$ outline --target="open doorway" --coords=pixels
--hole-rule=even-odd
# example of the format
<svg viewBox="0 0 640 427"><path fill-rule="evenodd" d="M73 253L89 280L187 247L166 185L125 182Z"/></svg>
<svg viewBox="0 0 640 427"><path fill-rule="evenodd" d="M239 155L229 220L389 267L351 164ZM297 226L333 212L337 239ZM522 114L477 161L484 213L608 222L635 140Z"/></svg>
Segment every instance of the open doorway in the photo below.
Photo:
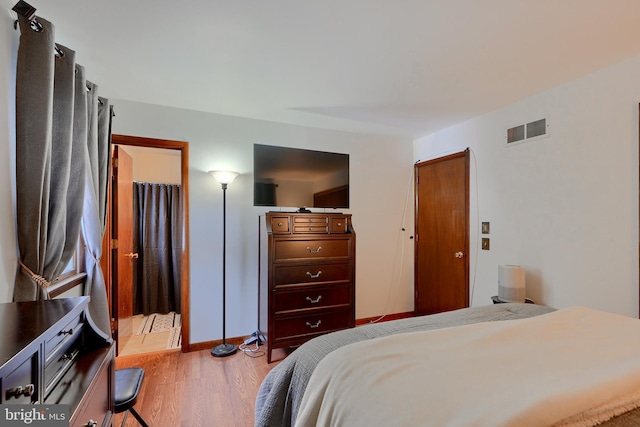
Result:
<svg viewBox="0 0 640 427"><path fill-rule="evenodd" d="M105 234L111 238L108 265L102 267L107 271L113 335L116 340L118 356L176 349L189 350L188 198L188 155L187 142L112 135L112 179L109 193L110 213ZM150 241L143 230L150 229L153 234ZM147 204L153 218L142 209ZM156 211L160 198L163 202L160 212Z"/></svg>

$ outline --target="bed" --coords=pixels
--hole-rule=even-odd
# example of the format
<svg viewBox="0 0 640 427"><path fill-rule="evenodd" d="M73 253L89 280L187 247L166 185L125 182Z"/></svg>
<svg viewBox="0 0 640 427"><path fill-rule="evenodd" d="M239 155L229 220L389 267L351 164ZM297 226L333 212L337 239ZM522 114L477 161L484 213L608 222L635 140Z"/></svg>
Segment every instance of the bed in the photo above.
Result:
<svg viewBox="0 0 640 427"><path fill-rule="evenodd" d="M265 378L259 390L256 402L255 426L294 426L299 420L299 425L327 425L327 419L320 420L308 417L309 412L321 413L323 409L314 408L323 398L318 396L327 385L322 383L328 376L319 372L330 372L342 364L340 357L341 352L356 351L349 356L364 354L369 351L365 346L362 353L357 346L376 345L386 339L393 340L413 334L420 334L426 331L454 330L485 322L489 325L495 325L504 320L528 319L557 312L552 308L531 304L494 304L496 305L470 308L432 315L367 325L318 337L302 345L272 370ZM621 414L599 424L605 426L640 426L640 411L633 402L626 410L616 409ZM307 398L302 409L303 418L298 420L307 387L311 383ZM338 365L327 364L333 359L338 359ZM360 395L369 395L368 390L361 390ZM347 369L358 369L357 364ZM488 385L487 394L492 390ZM319 371L313 377L317 367ZM640 393L640 383L637 388ZM574 425L588 425L578 423Z"/></svg>

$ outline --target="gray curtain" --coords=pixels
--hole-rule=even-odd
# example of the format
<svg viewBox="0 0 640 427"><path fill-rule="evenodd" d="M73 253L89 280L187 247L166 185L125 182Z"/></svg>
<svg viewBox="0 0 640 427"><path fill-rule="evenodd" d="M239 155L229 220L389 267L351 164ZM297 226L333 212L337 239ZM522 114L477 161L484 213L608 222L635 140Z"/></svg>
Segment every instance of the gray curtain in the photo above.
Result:
<svg viewBox="0 0 640 427"><path fill-rule="evenodd" d="M84 290L84 294L91 297L87 319L94 331L106 340L111 340L110 319L105 281L100 264L102 253L102 242L105 230L106 218L106 202L108 183L108 168L111 134L111 120L113 113L108 101L98 96L98 86L90 82L86 82L87 91L82 98L78 99L79 113L87 119L78 121L78 133L86 134L85 162L88 166L85 176L85 188L82 222L82 233L85 244L85 270L87 274ZM77 72L79 76L84 76L84 68L79 66Z"/></svg>
<svg viewBox="0 0 640 427"><path fill-rule="evenodd" d="M54 45L54 25L43 19L37 17L38 26L31 27L31 22L20 15L19 22L21 31L16 74L16 178L18 243L20 259L14 290L14 301L48 299L47 287L60 275L72 258L78 241L84 186L85 163L76 161L83 151L82 143L73 136L75 77L75 52L63 46Z"/></svg>
<svg viewBox="0 0 640 427"><path fill-rule="evenodd" d="M180 304L181 238L182 222L180 204L181 185L144 183L134 182L133 197L133 249L139 256L134 274L133 305L135 314L167 313L173 311L180 313Z"/></svg>
<svg viewBox="0 0 640 427"><path fill-rule="evenodd" d="M83 69L75 63L75 53L66 47L55 44L54 25L39 17L31 21L20 14L19 19L20 33L16 77L16 169L17 225L19 263L14 290L14 301L48 299L47 287L56 280L71 260L77 245L81 226L87 229L87 198L95 192L97 198L106 196L106 179L88 187L88 177L93 175L106 176L111 115L108 103L102 99L102 107L98 107L97 91L85 80ZM100 251L93 250L98 233L85 234L85 240L90 253L87 271L89 275L85 292L91 299L87 318L99 335L110 341L110 323L104 280L96 284L95 267L89 271L93 261L100 258ZM104 212L105 201L96 203L97 224L104 224L104 213L97 215L98 210ZM88 136L92 133L108 135L102 146ZM98 108L106 109L107 113L100 124L97 120ZM94 162L89 162L90 154L96 150L99 154Z"/></svg>

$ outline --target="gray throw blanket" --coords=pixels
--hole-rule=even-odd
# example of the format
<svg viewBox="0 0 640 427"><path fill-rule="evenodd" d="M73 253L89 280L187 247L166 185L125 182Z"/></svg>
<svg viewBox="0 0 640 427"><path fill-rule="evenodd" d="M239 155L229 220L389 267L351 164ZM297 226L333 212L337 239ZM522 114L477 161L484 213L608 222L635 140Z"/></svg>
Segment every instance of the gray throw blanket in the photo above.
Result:
<svg viewBox="0 0 640 427"><path fill-rule="evenodd" d="M399 333L429 330L481 322L526 318L551 312L553 308L531 304L497 304L489 306L475 307L437 314L368 325L320 336L302 345L271 371L264 380L258 392L255 410L256 416L255 427L288 427L294 425L301 400L312 372L322 358L337 348L356 342Z"/></svg>

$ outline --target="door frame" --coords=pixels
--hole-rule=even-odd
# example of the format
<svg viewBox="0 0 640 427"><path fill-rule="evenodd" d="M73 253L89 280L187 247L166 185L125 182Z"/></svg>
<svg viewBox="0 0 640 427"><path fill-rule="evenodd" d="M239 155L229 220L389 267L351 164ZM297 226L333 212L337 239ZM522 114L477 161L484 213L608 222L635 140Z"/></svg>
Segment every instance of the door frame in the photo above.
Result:
<svg viewBox="0 0 640 427"><path fill-rule="evenodd" d="M419 277L418 270L419 266L418 257L418 246L420 238L429 238L425 236L420 236L418 228L419 220L420 204L418 191L418 168L458 158L463 158L465 162L464 169L465 191L465 227L464 248L465 252L463 261L466 289L465 302L465 306L469 308L471 301L470 276L470 263L469 259L470 249L470 157L468 148L463 151L440 157L420 162L414 165L414 256L414 313L419 314L431 314L419 312L418 307L418 281Z"/></svg>
<svg viewBox="0 0 640 427"><path fill-rule="evenodd" d="M122 135L114 134L111 141L113 145L130 146L163 149L176 150L180 151L181 157L181 184L182 188L181 195L182 233L181 276L181 321L182 325L181 330L181 348L182 352L190 352L190 295L189 291L190 287L189 252L189 196L188 170L189 166L188 161L188 142ZM112 206L112 192L109 190L108 199L109 206ZM111 274L107 286L111 291L113 280ZM106 228L111 229L111 218Z"/></svg>

